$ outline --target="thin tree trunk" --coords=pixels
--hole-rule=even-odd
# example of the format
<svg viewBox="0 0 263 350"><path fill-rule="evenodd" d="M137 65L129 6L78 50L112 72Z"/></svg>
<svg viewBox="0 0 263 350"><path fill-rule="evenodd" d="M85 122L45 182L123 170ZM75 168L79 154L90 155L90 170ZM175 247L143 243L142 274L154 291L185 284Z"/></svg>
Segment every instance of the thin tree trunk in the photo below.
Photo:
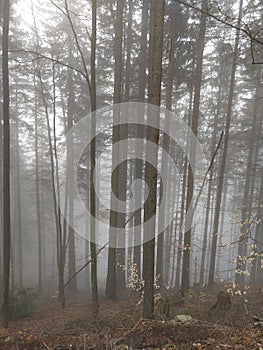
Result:
<svg viewBox="0 0 263 350"><path fill-rule="evenodd" d="M170 111L172 108L172 99L174 72L175 63L174 54L174 47L173 42L171 39L170 59L168 67L168 78L166 96L166 108ZM156 273L159 277L159 283L162 287L164 280L163 281L164 266L163 258L164 252L164 238L165 230L158 235L157 250L157 260ZM161 173L166 177L169 172L169 161L167 153L169 152L169 140L165 137L163 141L161 163ZM167 215L165 215L167 208L167 203L161 208L163 208L159 213L158 224L159 228L158 229L160 232L161 227L165 227L165 222ZM165 129L169 131L170 125L170 120L168 117L165 121ZM165 192L170 193L171 192L166 187ZM169 183L167 183L167 187L169 186Z"/></svg>
<svg viewBox="0 0 263 350"><path fill-rule="evenodd" d="M43 284L42 258L42 235L41 218L40 197L39 174L39 150L38 119L38 107L37 92L36 75L34 74L33 80L35 95L34 113L35 139L35 161L36 167L35 171L36 191L36 206L37 222L38 244L38 290L40 294L42 292ZM36 51L38 52L40 45L38 31L34 11L32 6L32 13L36 38ZM36 67L36 71L39 72L39 62L37 61Z"/></svg>
<svg viewBox="0 0 263 350"><path fill-rule="evenodd" d="M34 80L35 100L35 111L34 109L35 117L35 122L34 120L35 126L35 161L36 167L35 171L36 191L36 205L37 221L38 243L38 290L40 293L42 292L43 284L42 258L42 241L41 218L40 197L39 174L39 146L38 123L38 109L36 91L37 88L36 83L36 79L35 74L33 80Z"/></svg>
<svg viewBox="0 0 263 350"><path fill-rule="evenodd" d="M2 305L1 309L2 313L2 324L6 329L9 325L9 292L10 270L10 252L11 240L10 207L10 137L9 104L9 73L8 60L9 38L10 5L10 0L4 0L3 32L2 53L2 63L3 85L3 119L4 123L3 130L3 270L2 293Z"/></svg>
<svg viewBox="0 0 263 350"><path fill-rule="evenodd" d="M77 290L77 282L76 277L71 279L71 277L75 275L76 269L75 243L74 220L74 186L72 182L73 176L73 152L74 134L69 139L67 153L68 154L67 169L68 172L67 181L70 179L68 186L68 201L69 220L70 224L66 224L68 225L68 277L71 281L68 287L70 292L75 293ZM67 131L70 131L73 126L74 104L74 98L75 100L73 84L72 70L68 68L68 77L67 84L68 96ZM69 63L72 64L73 57L72 56L72 48L70 44L69 49Z"/></svg>
<svg viewBox="0 0 263 350"><path fill-rule="evenodd" d="M227 111L226 119L226 123L222 159L219 172L219 178L217 187L216 198L215 212L214 217L211 247L211 252L208 283L211 285L214 283L215 265L216 261L217 243L218 236L219 220L222 194L226 163L229 139L229 133L232 113L232 109L234 93L235 81L236 71L238 52L240 33L240 29L237 29L235 44L233 55L232 70L231 75L229 95ZM243 0L240 0L239 9L238 23L237 27L240 27L242 12Z"/></svg>
<svg viewBox="0 0 263 350"><path fill-rule="evenodd" d="M200 98L201 92L203 59L203 55L205 44L206 21L207 17L206 13L207 11L207 0L202 0L202 12L200 21L200 25L198 41L196 66L195 83L194 103L192 121L191 125L192 131L197 136L199 113ZM181 288L182 294L189 289L190 285L190 260L191 238L191 227L185 232L184 239L183 259L182 274L182 279ZM192 201L194 186L194 181L192 165L193 167L195 162L194 160L191 166L189 163L188 170L187 188L186 209L191 216L190 220L192 221ZM190 144L190 152L194 158L196 148L195 139L191 137ZM187 222L187 226L191 226L191 222Z"/></svg>
<svg viewBox="0 0 263 350"><path fill-rule="evenodd" d="M214 173L214 169L212 166L210 173L208 184L207 203L205 218L204 232L202 246L201 264L200 269L200 273L199 284L202 285L204 284L204 277L205 263L207 247L208 235L209 220L210 212L211 199L213 179ZM210 158L212 159L213 154L216 147L216 143L217 129L220 111L221 103L222 87L223 89L222 82L222 78L221 80L223 66L221 64L220 72L218 76L219 82L219 87L216 112L214 117L213 130L212 141L211 152L211 156Z"/></svg>
<svg viewBox="0 0 263 350"><path fill-rule="evenodd" d="M262 166L261 171L262 171L260 188L259 193L257 212L257 217L258 223L256 227L255 238L257 247L256 248L256 253L260 253L260 255L257 255L255 260L253 263L251 276L252 280L252 282L256 282L260 284L262 284L262 261L263 241L262 237L263 225L263 205L262 207L263 199L263 168Z"/></svg>
<svg viewBox="0 0 263 350"><path fill-rule="evenodd" d="M132 42L132 29L133 9L133 2L129 0L128 5L128 18L127 33L126 50L125 74L124 97L124 101L127 102L129 101L130 95L131 72L131 62Z"/></svg>
<svg viewBox="0 0 263 350"><path fill-rule="evenodd" d="M21 208L21 195L20 174L20 154L19 133L19 121L17 116L16 118L16 171L16 187L17 185L16 192L16 207L17 219L18 247L18 271L19 285L22 286L23 284L23 258L22 237L22 229ZM16 93L16 111L18 111L18 101L17 90Z"/></svg>
<svg viewBox="0 0 263 350"><path fill-rule="evenodd" d="M139 92L138 90L139 98L139 102L145 102L146 86L146 81L147 45L147 36L148 22L149 0L143 1L143 5L141 17L141 30L140 53L139 76ZM140 208L136 213L134 221L135 227L135 236L137 241L140 242L142 233L141 230L141 223L142 211ZM134 246L134 264L136 265L139 277L141 277L141 245ZM135 163L135 179L142 179L143 175L142 162L138 160ZM139 138L136 143L136 154L139 154L139 152L144 150L144 142L143 140L139 142ZM135 206L139 207L141 203L136 202L140 200L139 196L135 196L136 198ZM137 131L137 137L141 132L141 128L138 124ZM141 191L143 190L141 186Z"/></svg>
<svg viewBox="0 0 263 350"><path fill-rule="evenodd" d="M65 246L65 238L63 237L61 221L61 213L59 205L60 200L56 195L56 182L55 178L56 166L54 158L52 140L50 123L49 119L48 108L44 92L44 84L42 80L41 72L39 70L38 76L40 83L41 92L45 113L47 128L49 147L50 158L51 168L52 190L54 211L55 221L56 226L57 252L58 281L59 299L63 309L65 306L64 281L65 252L66 247Z"/></svg>
<svg viewBox="0 0 263 350"><path fill-rule="evenodd" d="M117 104L121 102L122 78L122 48L123 26L123 20L124 0L117 0L117 7L115 27L114 57L115 61L114 91L114 104ZM110 210L110 228L109 237L110 245L108 255L108 271L107 276L105 296L112 299L116 298L116 238L113 232L112 234L112 229L118 227L118 213L114 210ZM117 166L116 171L112 172L112 194L113 192L117 199L119 196L119 170ZM114 116L115 120L114 124L117 126L113 130L112 140L112 144L118 143L120 136L119 123L120 125L120 115L116 112ZM113 164L115 164L114 159L118 160L117 149L116 152L113 152ZM111 198L111 209L113 206L113 198Z"/></svg>
<svg viewBox="0 0 263 350"><path fill-rule="evenodd" d="M260 148L261 141L260 137L262 130L262 119L259 114L261 110L259 107L263 105L261 100L262 96L260 92L260 84L259 82L256 88L254 110L254 115L252 127L250 148L252 157L251 164L248 164L249 167L253 166L250 170L250 193L248 201L254 203L255 188L257 169L254 165L257 164ZM250 280L255 283L256 277L256 262L258 259L257 255L252 264L251 269ZM252 250L254 254L258 253L261 249L259 250L258 244L254 244ZM261 238L256 236L259 232L256 226L255 238L257 241ZM259 198L262 194L260 185ZM260 75L258 75L258 80L260 83ZM251 204L249 210L251 214ZM257 217L257 220L261 218Z"/></svg>
<svg viewBox="0 0 263 350"><path fill-rule="evenodd" d="M220 216L220 226L219 226L221 234L220 233L219 239L219 243L218 252L217 254L218 258L216 264L216 272L219 279L220 277L220 273L221 255L222 246L224 227L224 223L226 207L227 194L227 190L228 184L226 180L223 187L223 197ZM227 176L227 173L225 173L225 176Z"/></svg>
<svg viewBox="0 0 263 350"><path fill-rule="evenodd" d="M186 196L186 192L187 170L187 158L185 155L183 165L183 175L182 194L180 210L180 219L179 230L178 245L177 249L176 268L175 286L180 288L181 273L181 269L183 246L183 228L182 228L185 215ZM192 79L190 83L191 84L189 98L188 124L189 126L192 113L193 103L194 84ZM192 69L194 70L195 62L195 57L193 57L192 65Z"/></svg>
<svg viewBox="0 0 263 350"><path fill-rule="evenodd" d="M229 132L231 120L233 99L235 82L236 67L237 63L237 59L239 40L240 30L237 30L234 52L234 56L232 64L232 68L230 86L228 105L226 121L226 128L225 132L224 145L222 157L219 174L219 178L217 187L216 200L213 229L211 252L209 274L209 285L213 284L214 280L215 268L216 257L217 245L218 234L220 211L222 194L225 172L229 138ZM239 10L239 24L241 20L242 8L242 0L241 0Z"/></svg>
<svg viewBox="0 0 263 350"><path fill-rule="evenodd" d="M92 26L91 49L90 65L91 67L91 87L90 92L91 110L92 112L96 111L97 106L96 95L96 51L97 29L97 0L92 0ZM90 222L90 235L91 239L90 243L91 263L91 276L92 298L92 304L93 318L96 319L98 313L99 307L98 295L97 276L97 266L96 241L96 224L92 219ZM97 213L96 206L96 199L94 183L92 182L93 174L95 170L96 164L96 142L94 138L91 140L90 153L91 162L90 169L90 211L91 215L95 218ZM91 123L91 131L93 135L95 135L96 127L96 122L95 118L92 118Z"/></svg>

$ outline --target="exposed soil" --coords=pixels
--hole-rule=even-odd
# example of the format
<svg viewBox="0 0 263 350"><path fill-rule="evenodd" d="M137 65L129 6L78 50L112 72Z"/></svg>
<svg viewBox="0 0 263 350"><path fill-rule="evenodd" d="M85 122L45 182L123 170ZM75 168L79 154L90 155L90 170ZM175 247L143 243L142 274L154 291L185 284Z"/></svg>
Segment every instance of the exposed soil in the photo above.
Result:
<svg viewBox="0 0 263 350"><path fill-rule="evenodd" d="M11 321L9 330L0 328L0 350L11 350L57 350L120 349L163 349L249 349L258 350L263 349L263 326L254 324L252 315L263 316L263 289L257 288L250 290L231 290L236 294L231 296L231 306L224 310L212 307L216 302L218 291L228 289L222 286L221 287L205 288L195 287L186 294L183 303L176 291L166 291L161 293L169 299L170 309L170 317L166 319L161 318L151 321L143 320L139 294L125 293L116 301L105 300L101 297L99 317L96 322L92 319L90 299L81 293L68 301L66 308L62 310L58 302L50 298L38 300L34 312L30 318L22 320ZM175 317L181 314L189 315L193 318L182 322Z"/></svg>

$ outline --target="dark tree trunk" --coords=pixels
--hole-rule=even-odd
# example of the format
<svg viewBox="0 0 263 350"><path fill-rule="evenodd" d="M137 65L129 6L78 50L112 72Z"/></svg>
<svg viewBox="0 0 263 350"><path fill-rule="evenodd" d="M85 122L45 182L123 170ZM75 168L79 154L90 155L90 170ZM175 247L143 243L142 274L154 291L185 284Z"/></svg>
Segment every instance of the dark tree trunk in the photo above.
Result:
<svg viewBox="0 0 263 350"><path fill-rule="evenodd" d="M72 278L72 276L75 276L76 270L75 242L74 221L74 192L72 180L73 178L73 150L74 134L69 139L67 153L68 157L67 164L67 173L68 171L67 182L69 179L68 188L68 206L69 220L70 224L67 224L68 228L68 279L72 279L71 280L68 286L69 291L73 293L77 292L77 284L76 277ZM70 131L73 126L74 104L74 100L75 100L73 84L72 70L68 68L68 78L67 82L68 98L67 124L67 132ZM71 65L73 60L72 53L72 44L69 47L69 62Z"/></svg>
<svg viewBox="0 0 263 350"><path fill-rule="evenodd" d="M200 269L200 276L199 281L200 285L204 284L205 261L206 257L208 237L208 233L210 210L211 199L212 189L213 183L214 169L212 166L210 173L208 187L205 218L204 230L202 246L201 264ZM216 140L218 123L221 106L222 90L223 86L222 85L222 79L221 79L223 67L221 64L220 72L218 76L219 82L219 89L218 94L217 107L214 119L213 127L212 142L210 159L212 159L216 146Z"/></svg>
<svg viewBox="0 0 263 350"><path fill-rule="evenodd" d="M193 134L197 135L199 114L200 97L201 93L203 59L203 55L205 44L206 21L207 17L206 13L207 11L207 0L202 0L202 12L200 21L200 25L197 50L196 69L195 79L194 102L193 113L191 126ZM191 227L185 232L184 239L183 259L182 274L182 282L181 284L182 294L189 289L190 285L190 260L191 238ZM190 219L192 222L192 201L194 186L193 167L195 162L193 162L192 166L189 163L188 170L187 188L186 205L186 209L190 214L191 218ZM190 150L194 156L196 146L194 138L191 138L190 145ZM191 222L187 222L187 226L191 226Z"/></svg>
<svg viewBox="0 0 263 350"><path fill-rule="evenodd" d="M2 292L2 324L6 329L9 325L9 292L10 270L10 248L11 242L10 207L10 137L9 104L9 73L8 60L9 38L10 5L9 0L4 0L3 32L2 53L2 63L3 85L3 119L4 123L3 130L3 269Z"/></svg>
<svg viewBox="0 0 263 350"><path fill-rule="evenodd" d="M163 39L164 19L165 1L161 0L151 0L150 17L150 31L149 54L149 70L148 93L148 103L159 106L161 97L162 63ZM157 169L157 163L158 155L157 150L152 148L151 143L159 144L159 133L158 129L159 125L159 115L151 115L152 120L156 129L147 129L147 140L146 161L145 180L148 186L149 192L144 211L144 222L146 222L156 214L157 184L157 172L152 172L148 164L155 164ZM155 241L154 238L143 244L143 274L144 284L143 313L143 318L152 319L154 316L154 275ZM151 236L154 236L155 226L154 221L149 229ZM143 233L149 235L148 231Z"/></svg>
<svg viewBox="0 0 263 350"><path fill-rule="evenodd" d="M147 52L147 32L149 17L148 18L149 4L149 0L143 1L143 5L141 17L142 18L141 25L141 31L140 54L139 79L139 102L145 102L146 86L146 74ZM135 228L134 233L137 240L141 242L141 234L142 236L141 227L141 222L142 210L140 209L136 212L134 220ZM141 245L134 246L134 264L136 265L139 277L141 277ZM142 163L143 162L137 161L135 163L135 179L142 179L143 174ZM136 141L136 153L137 155L141 149L143 153L144 145L144 141L140 142ZM138 136L141 131L138 125L137 130ZM137 208L141 203L136 202L135 205ZM136 195L136 200L138 197Z"/></svg>
<svg viewBox="0 0 263 350"><path fill-rule="evenodd" d="M115 61L114 93L114 104L117 104L121 102L122 83L122 48L123 26L123 20L124 0L117 0L117 7L115 27L114 57ZM106 285L106 289L105 294L106 298L116 298L116 237L112 234L112 230L118 226L118 213L112 209L110 212L110 227L109 238L110 246L108 254L108 271ZM119 196L119 171L118 166L116 170L112 175L112 191L118 199ZM118 143L120 137L120 133L119 126L113 129L112 143ZM120 122L120 116L116 112L114 116L116 122L115 125L118 125ZM118 160L118 156L117 151L113 153L113 158ZM112 208L112 202L111 205Z"/></svg>
<svg viewBox="0 0 263 350"><path fill-rule="evenodd" d="M96 90L96 52L97 30L97 0L92 0L92 27L91 50L91 55L90 59L91 63L91 92L90 96L91 104L91 111L93 112L97 109ZM98 313L99 307L98 293L97 278L97 266L96 243L96 227L95 223L91 219L90 226L90 234L91 240L90 244L91 262L91 276L92 298L92 308L94 320L96 318ZM90 171L90 211L92 216L96 218L96 200L94 184L92 182L92 175L95 170L96 162L96 142L94 138L91 142L90 153L91 162ZM91 124L92 133L95 134L96 128L96 122L95 118L92 118Z"/></svg>

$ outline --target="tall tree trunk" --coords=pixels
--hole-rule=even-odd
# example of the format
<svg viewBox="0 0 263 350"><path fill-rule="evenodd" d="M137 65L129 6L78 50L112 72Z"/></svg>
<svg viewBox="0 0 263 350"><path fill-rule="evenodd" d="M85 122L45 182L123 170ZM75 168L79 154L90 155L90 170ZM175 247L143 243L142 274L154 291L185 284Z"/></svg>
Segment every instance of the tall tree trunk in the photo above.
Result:
<svg viewBox="0 0 263 350"><path fill-rule="evenodd" d="M187 160L188 162L187 156L184 156L183 163L183 175L182 194L180 210L180 217L179 232L178 243L177 252L176 263L176 267L175 286L178 287L180 286L181 274L181 269L183 246L183 224L185 215L186 199L186 193L187 171ZM193 79L191 79L190 84L189 102L188 119L188 125L190 125L190 122L192 114L193 102L194 86ZM192 68L194 71L195 63L195 57L193 57L192 64Z"/></svg>
<svg viewBox="0 0 263 350"><path fill-rule="evenodd" d="M211 248L211 252L208 282L210 286L214 283L215 265L216 260L217 244L220 212L221 201L223 186L227 156L228 147L229 139L229 132L231 120L232 113L232 109L234 93L235 81L236 71L238 52L239 41L240 35L240 29L237 29L235 44L233 55L232 70L231 75L229 95L227 111L226 120L225 134L224 139L224 144L222 158L219 172L219 176L216 195L215 212L214 217L212 237ZM238 22L237 27L239 28L241 22L242 12L243 0L240 0Z"/></svg>
<svg viewBox="0 0 263 350"><path fill-rule="evenodd" d="M150 31L149 54L149 70L148 93L148 103L159 106L161 97L162 63L163 41L164 20L165 0L151 0L150 15ZM155 128L155 129L147 127L147 138L146 161L145 180L148 186L149 192L144 211L144 222L146 222L156 214L157 182L157 172L153 172L149 164L155 164L157 169L158 152L156 147L154 150L151 144L152 143L158 144L159 140L159 115L152 115L147 117L150 118ZM143 309L143 317L151 320L154 316L154 275L155 241L154 238L143 244L143 272L144 286ZM155 224L152 220L152 224L149 228L151 236L154 236L155 228ZM149 235L148 231L143 234Z"/></svg>
<svg viewBox="0 0 263 350"><path fill-rule="evenodd" d="M33 82L35 94L34 99L34 110L35 142L35 161L36 167L35 171L36 191L36 206L37 222L38 244L38 290L40 294L42 292L43 284L42 258L42 234L41 219L40 196L39 173L39 146L38 123L38 106L37 91L36 76L34 73ZM38 30L35 16L33 6L32 9L32 14L33 18L34 28L36 39L36 51L39 51L40 44ZM36 72L40 71L39 70L39 63L37 60L36 67ZM44 233L43 236L44 238Z"/></svg>
<svg viewBox="0 0 263 350"><path fill-rule="evenodd" d="M245 188L248 187L250 193L248 195L245 202L243 200L243 208L241 209L247 208L244 213L242 209L242 220L241 234L240 239L244 239L244 242L240 241L238 249L239 253L243 254L244 256L247 255L247 243L246 236L250 233L245 231L246 225L245 220L247 215L249 214L248 221L253 220L252 207L252 203L254 203L254 195L256 179L257 167L254 165L257 164L260 146L260 141L262 126L262 119L259 114L261 110L262 105L260 93L260 85L257 85L255 95L254 109L253 114L253 118L251 130L251 134L249 138L249 152L247 162L247 168ZM241 275L236 275L237 279L237 283L244 283L244 278L245 264L240 264L241 261L237 260L239 264L238 268L240 269ZM255 276L256 258L252 263L250 278L251 281L255 281ZM255 254L258 250L258 244L253 245L252 252ZM246 190L244 190L244 199L245 201L245 194ZM255 237L256 241L257 241L259 237ZM260 79L259 75L258 77L259 81ZM256 234L258 232L256 229Z"/></svg>
<svg viewBox="0 0 263 350"><path fill-rule="evenodd" d="M196 70L195 78L194 103L192 121L191 125L192 131L197 136L199 113L200 97L201 93L202 75L203 59L203 55L205 44L205 39L207 12L207 0L202 0L202 12L200 22L200 26L197 47ZM182 284L181 282L182 295L190 286L190 260L191 238L191 227L185 232L184 239L183 259L182 274ZM188 170L187 189L186 208L187 212L191 213L193 209L192 206L192 201L194 186L194 180L193 173L194 170L189 163ZM196 146L194 138L191 138L190 143L190 152L194 157ZM187 224L189 226L192 224L188 221ZM194 166L195 161L191 164ZM190 220L192 221L192 217Z"/></svg>
<svg viewBox="0 0 263 350"><path fill-rule="evenodd" d="M201 264L200 269L200 276L199 281L200 285L204 285L204 277L205 263L207 247L208 235L209 220L210 212L211 198L214 172L214 168L212 166L210 173L208 184L207 200L206 207L204 230L202 246ZM223 88L222 79L221 80L222 74L223 66L221 63L220 71L218 76L219 82L219 88L218 95L216 112L214 118L213 129L211 150L210 159L212 159L214 152L216 148L216 141L218 121L221 108L222 88Z"/></svg>
<svg viewBox="0 0 263 350"><path fill-rule="evenodd" d="M220 215L220 223L219 227L221 234L220 236L219 234L219 245L217 255L218 256L216 264L216 273L219 279L220 277L220 273L221 257L222 245L224 228L225 216L226 209L227 193L228 184L227 181L225 181L223 187L223 192L222 209ZM225 177L227 177L227 172L225 172Z"/></svg>
<svg viewBox="0 0 263 350"><path fill-rule="evenodd" d="M23 258L22 237L22 229L21 208L21 193L20 172L20 153L19 132L19 121L17 116L16 118L15 124L16 136L16 188L16 205L17 223L16 223L18 239L18 273L19 285L22 286L23 284ZM16 107L17 115L19 115L18 112L18 94L16 90Z"/></svg>
<svg viewBox="0 0 263 350"><path fill-rule="evenodd" d="M35 118L34 122L35 126L35 163L36 167L35 170L36 192L36 207L37 221L38 243L38 289L39 293L42 293L43 283L42 258L42 240L41 219L40 196L40 192L39 169L39 146L38 123L38 107L36 91L37 91L36 79L35 74L33 80L34 80L35 100L35 109L34 114L35 112Z"/></svg>
<svg viewBox="0 0 263 350"><path fill-rule="evenodd" d="M146 0L142 2L142 3L141 26L141 39L140 44L139 77L139 102L145 102L146 96L146 78L147 56L147 38L149 15L148 17L149 7L149 0Z"/></svg>
<svg viewBox="0 0 263 350"><path fill-rule="evenodd" d="M131 62L132 42L132 29L133 9L133 1L129 1L128 4L128 17L127 32L126 34L127 38L125 46L126 46L126 52L125 71L125 75L124 94L124 101L127 102L129 101L130 95L131 74Z"/></svg>
<svg viewBox="0 0 263 350"><path fill-rule="evenodd" d="M263 228L263 205L262 207L263 199L263 166L261 169L262 172L258 202L257 213L257 217L258 223L256 227L255 238L257 242L256 253L258 253L254 262L253 263L251 276L252 278L252 282L256 282L260 284L262 284L262 262L263 240L262 236Z"/></svg>
<svg viewBox="0 0 263 350"><path fill-rule="evenodd" d="M132 30L133 8L133 2L129 0L128 5L128 12L127 39L125 43L126 56L124 77L125 75L124 94L124 101L128 103L130 96L131 74L131 64L132 42ZM118 289L122 290L126 288L125 273L125 248L119 248L117 250L116 281ZM120 200L124 202L126 201L127 179L127 162L123 161L119 166L119 196ZM128 139L128 127L125 125L123 125L120 130L122 139ZM125 227L126 215L119 215L119 227ZM127 154L128 149L127 145L124 150L121 151L125 154Z"/></svg>
<svg viewBox="0 0 263 350"><path fill-rule="evenodd" d="M115 65L114 88L114 104L119 104L121 101L122 79L122 48L123 26L123 20L124 0L117 0L117 8L115 24L115 30L114 53ZM118 214L116 210L110 210L110 228L109 237L110 245L108 255L108 269L105 294L106 298L116 298L116 248L113 246L116 246L116 238L114 232L112 235L112 230L118 226ZM112 171L112 193L119 199L119 171L118 166L115 172ZM114 116L115 120L114 124L118 126L113 129L112 144L118 143L120 136L119 123L120 125L120 115L116 112ZM113 162L112 164L116 163L114 159L118 160L117 149L116 152L113 152ZM111 198L111 208L113 205L113 198Z"/></svg>
<svg viewBox="0 0 263 350"><path fill-rule="evenodd" d="M65 306L64 281L65 254L66 244L65 239L65 235L63 235L61 221L60 199L56 195L56 188L59 197L59 191L57 187L56 179L57 171L52 141L51 130L47 102L45 96L44 89L44 85L40 71L38 71L38 76L40 84L41 94L45 112L45 116L47 125L48 140L49 146L49 151L51 167L52 193L53 199L53 204L55 221L56 229L56 237L57 243L56 245L57 253L58 282L59 298L62 308L66 307ZM55 109L53 118L55 118ZM53 81L54 79L54 71L53 73ZM55 134L55 128L54 131Z"/></svg>
<svg viewBox="0 0 263 350"><path fill-rule="evenodd" d="M171 40L171 46L169 55L170 59L168 67L168 78L166 96L166 109L171 110L172 108L172 103L174 72L175 65L174 50L174 46L172 38ZM163 281L164 266L163 258L164 254L164 240L165 230L158 235L157 250L157 260L156 273L159 277L159 283L162 287L164 280ZM169 161L168 156L166 152L169 152L169 143L168 138L164 138L162 147L161 168L161 172L165 177L169 172ZM167 197L167 202L162 208L159 213L158 223L159 231L161 227L165 227L165 220L167 220L167 209L170 210L170 203ZM168 117L165 121L165 129L169 131L170 125L170 120ZM167 193L170 193L169 189L166 188ZM166 186L170 186L168 182Z"/></svg>
<svg viewBox="0 0 263 350"><path fill-rule="evenodd" d="M145 102L146 85L146 81L147 45L147 34L148 24L149 16L148 18L149 4L148 0L143 2L141 18L141 30L140 53L139 76L139 88L138 92L139 96L138 101L141 102ZM141 241L141 236L142 234L141 229L141 225L142 209L137 210L135 215L134 222L135 227L134 234L138 242ZM141 245L134 246L134 264L136 265L139 277L141 276ZM142 163L139 159L135 163L135 179L142 179L143 175ZM139 154L140 149L143 153L144 145L143 139L140 143L138 139L136 143L136 154ZM141 202L137 203L140 199L139 200L139 196L135 196L137 200L135 203L136 208L140 206ZM141 131L140 125L138 125L137 130L137 135L139 135ZM141 189L142 192L142 186Z"/></svg>
<svg viewBox="0 0 263 350"><path fill-rule="evenodd" d="M91 111L92 112L96 111L97 106L96 95L96 51L97 29L97 0L92 0L92 26L91 49L90 65L91 67L91 87L90 91ZM90 243L91 263L91 276L92 298L92 308L94 320L96 318L98 313L99 307L98 293L97 278L97 268L96 241L96 224L92 219L90 222L90 235L91 239ZM91 215L95 218L97 214L95 189L94 184L92 180L96 165L96 142L94 137L91 142L90 153L91 162L90 169L90 211ZM96 122L95 118L92 118L91 123L91 131L93 135L95 135L96 127Z"/></svg>
<svg viewBox="0 0 263 350"><path fill-rule="evenodd" d="M3 85L3 119L4 123L3 130L3 269L2 292L2 324L6 329L9 325L9 292L10 270L10 250L11 242L10 207L10 142L9 97L9 72L8 61L9 39L10 4L10 0L4 0L3 32L2 53L2 63Z"/></svg>
<svg viewBox="0 0 263 350"><path fill-rule="evenodd" d="M76 272L75 240L74 223L74 186L72 182L73 176L73 151L74 135L70 135L73 136L69 138L67 153L68 157L67 166L68 175L67 180L71 179L68 185L68 208L69 220L70 224L66 224L68 225L68 279L71 280L68 286L69 291L73 293L77 292L77 282L75 274ZM74 100L75 100L73 83L72 70L68 68L68 77L67 84L68 96L67 127L67 131L70 131L73 126L74 104ZM69 49L69 63L72 64L73 59L72 52L72 48L70 44Z"/></svg>

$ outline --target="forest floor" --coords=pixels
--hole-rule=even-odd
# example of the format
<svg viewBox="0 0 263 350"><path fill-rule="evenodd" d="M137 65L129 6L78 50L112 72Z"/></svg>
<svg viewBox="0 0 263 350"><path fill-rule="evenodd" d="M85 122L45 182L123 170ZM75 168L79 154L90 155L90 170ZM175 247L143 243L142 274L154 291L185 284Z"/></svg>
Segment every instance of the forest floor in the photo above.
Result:
<svg viewBox="0 0 263 350"><path fill-rule="evenodd" d="M182 304L178 293L173 290L163 292L164 298L168 298L170 306L170 317L166 319L157 314L155 321L142 320L142 308L139 294L125 293L115 301L101 299L98 319L94 322L92 318L90 300L86 295L80 294L70 299L67 303L66 308L62 310L58 302L52 298L41 299L36 302L35 310L30 318L10 322L10 328L7 330L0 328L0 350L66 350L111 349L115 350L134 349L162 350L175 349L263 349L263 323L256 325L251 315L263 316L263 289L258 288L248 289L240 291L232 288L231 305L227 310L211 309L216 301L218 291L228 289L222 285L211 288L196 287L188 291ZM176 315L191 315L184 317L176 318Z"/></svg>

